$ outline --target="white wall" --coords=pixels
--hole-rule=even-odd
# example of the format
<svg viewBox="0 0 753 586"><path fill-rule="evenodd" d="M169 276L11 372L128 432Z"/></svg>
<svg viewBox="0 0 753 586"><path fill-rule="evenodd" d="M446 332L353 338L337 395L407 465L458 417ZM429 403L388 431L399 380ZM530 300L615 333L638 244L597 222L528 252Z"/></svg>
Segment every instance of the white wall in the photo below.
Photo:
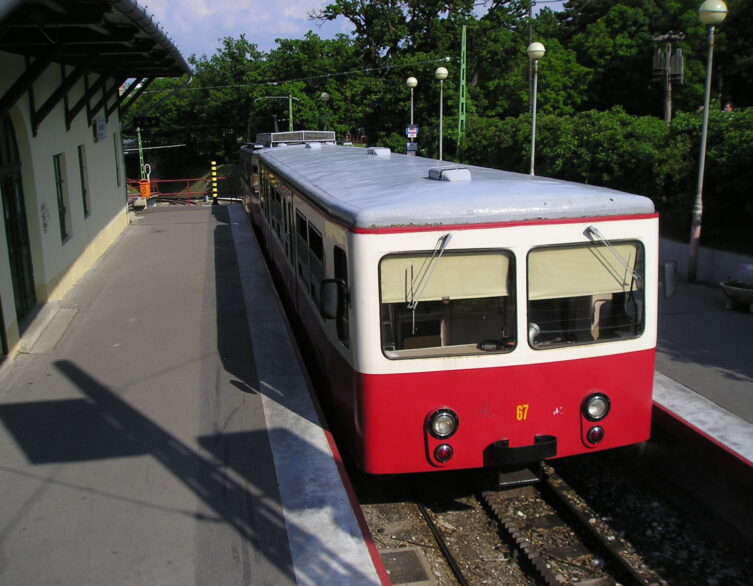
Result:
<svg viewBox="0 0 753 586"><path fill-rule="evenodd" d="M114 135L120 140L120 123L116 110L106 123L105 138L99 142L95 141L92 127L88 125L85 107L72 122L70 130L66 130L64 100L60 101L39 126L37 137L32 135L29 97L26 93L10 110L22 165L22 177L29 235L31 241L37 299L42 302L60 298L93 263L127 224L127 207L122 147L114 145ZM0 290L6 329L9 333L16 320L4 226L0 235ZM64 242L61 238L53 158L59 152L64 155L70 221L69 236ZM38 109L61 83L62 76L59 64L52 64L33 85L34 104ZM24 57L0 51L0 95L24 72ZM88 175L90 215L85 218L80 179L78 145L85 145ZM83 77L68 93L68 103L71 108L85 92ZM99 91L89 102L92 106L102 97ZM94 114L95 118L105 117L104 108ZM95 83L97 76L90 75L89 84ZM15 340L9 339L11 347Z"/></svg>
<svg viewBox="0 0 753 586"><path fill-rule="evenodd" d="M744 255L701 247L699 251L697 271L697 282L715 284L725 280L737 273L742 264L753 264L753 257ZM678 274L687 278L689 244L662 239L660 239L660 262L665 260L672 259L676 260L678 264Z"/></svg>

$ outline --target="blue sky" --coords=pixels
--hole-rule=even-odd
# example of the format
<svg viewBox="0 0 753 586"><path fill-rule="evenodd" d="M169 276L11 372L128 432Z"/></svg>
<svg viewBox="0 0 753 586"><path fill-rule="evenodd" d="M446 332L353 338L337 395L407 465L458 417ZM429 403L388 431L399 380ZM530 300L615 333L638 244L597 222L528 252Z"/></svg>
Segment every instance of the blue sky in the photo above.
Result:
<svg viewBox="0 0 753 586"><path fill-rule="evenodd" d="M352 29L347 21L327 23L321 26L318 22L308 20L308 12L320 9L327 4L327 0L138 0L139 5L150 14L173 41L179 50L186 58L193 54L212 56L221 44L219 40L227 36L236 38L245 33L247 40L258 45L260 50L267 51L275 48L275 38L302 38L309 29L326 38L334 37L337 33L349 33Z"/></svg>
<svg viewBox="0 0 753 586"><path fill-rule="evenodd" d="M274 49L276 38L302 38L309 29L326 38L331 38L340 33L349 34L352 29L350 23L343 19L322 24L308 19L308 14L325 6L330 0L137 0L139 5L152 15L186 58L193 54L212 56L221 44L219 39L229 36L235 38L245 33L247 41L257 44L260 50L267 51ZM563 2L546 3L553 9L558 9Z"/></svg>

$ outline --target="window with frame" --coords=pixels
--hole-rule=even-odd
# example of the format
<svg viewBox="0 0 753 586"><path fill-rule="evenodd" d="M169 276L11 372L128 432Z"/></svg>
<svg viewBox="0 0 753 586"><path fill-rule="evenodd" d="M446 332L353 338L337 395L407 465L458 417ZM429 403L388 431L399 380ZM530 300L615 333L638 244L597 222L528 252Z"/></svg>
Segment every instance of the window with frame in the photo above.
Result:
<svg viewBox="0 0 753 586"><path fill-rule="evenodd" d="M114 152L115 158L115 162L116 182L118 187L120 187L122 183L121 178L121 170L122 150L122 146L119 139L119 133L113 133Z"/></svg>
<svg viewBox="0 0 753 586"><path fill-rule="evenodd" d="M309 279L308 233L307 221L301 212L296 211L296 245L297 267L298 275L302 280L304 288L308 289Z"/></svg>
<svg viewBox="0 0 753 586"><path fill-rule="evenodd" d="M324 259L323 242L322 237L318 230L309 222L308 227L309 260L310 274L310 292L311 296L318 306L320 292L321 282L324 277Z"/></svg>
<svg viewBox="0 0 753 586"><path fill-rule="evenodd" d="M89 217L91 213L90 202L88 178L88 171L87 167L85 145L78 145L78 155L80 178L82 198L84 217Z"/></svg>
<svg viewBox="0 0 753 586"><path fill-rule="evenodd" d="M528 338L532 348L541 349L635 338L641 335L645 326L644 307L644 254L642 245L636 241L610 242L544 247L531 250L528 255Z"/></svg>
<svg viewBox="0 0 753 586"><path fill-rule="evenodd" d="M281 241L282 239L281 231L282 213L282 205L280 193L274 186L271 190L271 198L270 196L271 206L270 222L274 232Z"/></svg>
<svg viewBox="0 0 753 586"><path fill-rule="evenodd" d="M381 338L383 353L389 358L409 358L510 352L516 346L514 258L511 252L502 250L448 251L440 256L427 252L387 255L379 264L380 290Z"/></svg>
<svg viewBox="0 0 753 586"><path fill-rule="evenodd" d="M61 238L63 242L71 237L71 230L70 207L65 175L65 157L62 152L53 156L53 161L55 182L57 201L59 223Z"/></svg>
<svg viewBox="0 0 753 586"><path fill-rule="evenodd" d="M337 320L336 327L338 339L347 347L349 347L349 290L347 257L346 253L340 246L333 246L333 264L334 278L342 281L345 295L343 300L342 313Z"/></svg>
<svg viewBox="0 0 753 586"><path fill-rule="evenodd" d="M294 222L292 218L292 204L289 199L284 202L284 231L285 235L284 242L285 254L292 267L293 259L293 252L295 244L295 231L293 227Z"/></svg>
<svg viewBox="0 0 753 586"><path fill-rule="evenodd" d="M261 168L260 183L261 187L260 192L260 199L264 217L269 218L269 205L270 173L268 169L262 166Z"/></svg>

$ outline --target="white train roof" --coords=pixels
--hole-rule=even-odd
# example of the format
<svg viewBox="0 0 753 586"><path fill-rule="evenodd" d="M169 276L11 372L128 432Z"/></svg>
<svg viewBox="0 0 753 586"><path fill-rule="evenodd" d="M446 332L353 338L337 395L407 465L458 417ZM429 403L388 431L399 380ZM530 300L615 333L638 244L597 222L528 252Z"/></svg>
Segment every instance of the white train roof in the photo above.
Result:
<svg viewBox="0 0 753 586"><path fill-rule="evenodd" d="M653 202L649 198L600 187L467 165L459 165L426 158L389 153L387 149L370 149L342 146L316 144L265 149L259 151L260 158L297 188L310 195L320 207L349 225L364 229L390 227L449 225L589 217L642 215L655 213Z"/></svg>

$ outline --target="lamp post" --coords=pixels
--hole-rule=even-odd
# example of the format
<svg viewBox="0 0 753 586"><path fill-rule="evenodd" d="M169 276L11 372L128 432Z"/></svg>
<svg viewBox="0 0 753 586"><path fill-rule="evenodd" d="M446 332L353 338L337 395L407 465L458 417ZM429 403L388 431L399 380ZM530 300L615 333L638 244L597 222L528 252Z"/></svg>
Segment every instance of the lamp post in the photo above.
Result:
<svg viewBox="0 0 753 586"><path fill-rule="evenodd" d="M721 0L705 0L698 9L699 19L708 29L708 47L704 101L702 115L702 127L696 191L693 208L689 250L688 269L688 282L695 282L697 271L699 242L701 230L703 205L702 193L704 176L711 80L715 29L716 25L721 24L727 15L727 5Z"/></svg>
<svg viewBox="0 0 753 586"><path fill-rule="evenodd" d="M414 123L414 89L418 84L417 78L410 76L406 81L406 85L410 90L410 124L413 125Z"/></svg>
<svg viewBox="0 0 753 586"><path fill-rule="evenodd" d="M439 160L443 160L443 84L448 75L448 70L444 67L438 67L435 71L435 78L439 80L440 84L440 98L439 121Z"/></svg>
<svg viewBox="0 0 753 586"><path fill-rule="evenodd" d="M324 130L327 131L327 109L328 103L330 99L330 95L326 92L322 92L319 97L319 100L323 103L324 107Z"/></svg>
<svg viewBox="0 0 753 586"><path fill-rule="evenodd" d="M530 167L530 176L534 175L535 150L536 142L536 127L537 105L537 89L538 67L538 62L545 54L546 50L543 44L539 42L531 42L527 48L527 53L529 60L533 65L533 87L532 110L531 154Z"/></svg>

